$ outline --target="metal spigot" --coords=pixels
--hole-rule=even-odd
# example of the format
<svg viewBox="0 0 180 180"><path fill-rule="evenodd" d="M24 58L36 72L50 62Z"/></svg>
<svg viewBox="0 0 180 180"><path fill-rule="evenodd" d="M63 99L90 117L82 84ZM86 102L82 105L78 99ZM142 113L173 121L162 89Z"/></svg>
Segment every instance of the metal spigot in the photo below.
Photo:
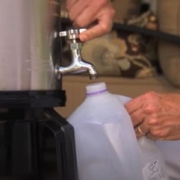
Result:
<svg viewBox="0 0 180 180"><path fill-rule="evenodd" d="M55 71L57 75L75 74L81 73L86 71L89 73L90 79L96 79L97 77L97 72L94 66L90 63L83 60L81 56L82 43L79 40L79 34L87 29L70 29L72 30L64 31L60 32L59 35L61 37L67 37L67 41L68 39L70 42L70 46L72 61L70 65L65 67L61 67L57 66Z"/></svg>

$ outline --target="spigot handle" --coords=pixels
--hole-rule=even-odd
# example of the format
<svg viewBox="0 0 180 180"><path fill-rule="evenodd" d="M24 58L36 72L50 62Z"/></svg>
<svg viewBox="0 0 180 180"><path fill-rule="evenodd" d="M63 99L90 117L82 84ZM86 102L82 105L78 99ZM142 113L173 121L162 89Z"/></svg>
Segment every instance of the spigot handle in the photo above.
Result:
<svg viewBox="0 0 180 180"><path fill-rule="evenodd" d="M77 39L79 38L79 34L87 30L84 28L82 29L72 29L65 31L63 31L59 32L59 36L62 37L68 37L66 38L70 40Z"/></svg>

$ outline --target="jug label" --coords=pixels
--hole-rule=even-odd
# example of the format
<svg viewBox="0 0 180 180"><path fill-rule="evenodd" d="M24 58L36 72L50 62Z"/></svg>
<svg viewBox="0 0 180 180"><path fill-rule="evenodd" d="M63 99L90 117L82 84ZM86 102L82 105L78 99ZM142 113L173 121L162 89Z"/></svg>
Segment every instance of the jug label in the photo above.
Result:
<svg viewBox="0 0 180 180"><path fill-rule="evenodd" d="M165 180L166 178L166 176L164 170L159 161L160 160L156 160L156 161L148 163L143 167L143 174L144 180Z"/></svg>

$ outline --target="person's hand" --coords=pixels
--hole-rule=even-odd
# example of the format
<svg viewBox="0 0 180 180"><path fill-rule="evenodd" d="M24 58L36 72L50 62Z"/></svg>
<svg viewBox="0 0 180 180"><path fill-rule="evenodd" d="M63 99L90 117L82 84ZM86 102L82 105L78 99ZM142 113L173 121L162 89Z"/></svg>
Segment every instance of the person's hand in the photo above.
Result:
<svg viewBox="0 0 180 180"><path fill-rule="evenodd" d="M137 137L138 138L139 138L145 135L146 136L151 139L156 140L175 140L180 139L180 95L178 94L163 94L152 92L150 92L143 95L132 100L125 105L125 107L130 115L134 126Z"/></svg>
<svg viewBox="0 0 180 180"><path fill-rule="evenodd" d="M86 41L102 35L106 34L111 31L113 20L115 13L115 12L110 1L111 0L66 0L66 7L69 14L69 17L72 21L74 26L80 28L86 28L96 22L96 23L87 30L85 32L81 33L79 37L81 41Z"/></svg>

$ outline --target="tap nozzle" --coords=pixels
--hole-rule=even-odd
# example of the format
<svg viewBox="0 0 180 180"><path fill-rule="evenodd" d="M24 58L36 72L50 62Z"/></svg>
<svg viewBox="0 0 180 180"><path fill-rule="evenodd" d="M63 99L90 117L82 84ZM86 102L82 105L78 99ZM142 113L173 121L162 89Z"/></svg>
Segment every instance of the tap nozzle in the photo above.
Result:
<svg viewBox="0 0 180 180"><path fill-rule="evenodd" d="M97 72L94 66L90 63L83 60L81 56L82 43L79 40L79 33L84 31L86 29L79 29L81 30L74 29L70 29L72 30L60 32L60 36L67 36L67 39L70 40L70 45L71 55L72 61L70 65L65 67L61 67L57 66L55 69L56 74L61 75L72 74L76 74L84 72L88 72L89 74L90 79L96 79L97 77Z"/></svg>

